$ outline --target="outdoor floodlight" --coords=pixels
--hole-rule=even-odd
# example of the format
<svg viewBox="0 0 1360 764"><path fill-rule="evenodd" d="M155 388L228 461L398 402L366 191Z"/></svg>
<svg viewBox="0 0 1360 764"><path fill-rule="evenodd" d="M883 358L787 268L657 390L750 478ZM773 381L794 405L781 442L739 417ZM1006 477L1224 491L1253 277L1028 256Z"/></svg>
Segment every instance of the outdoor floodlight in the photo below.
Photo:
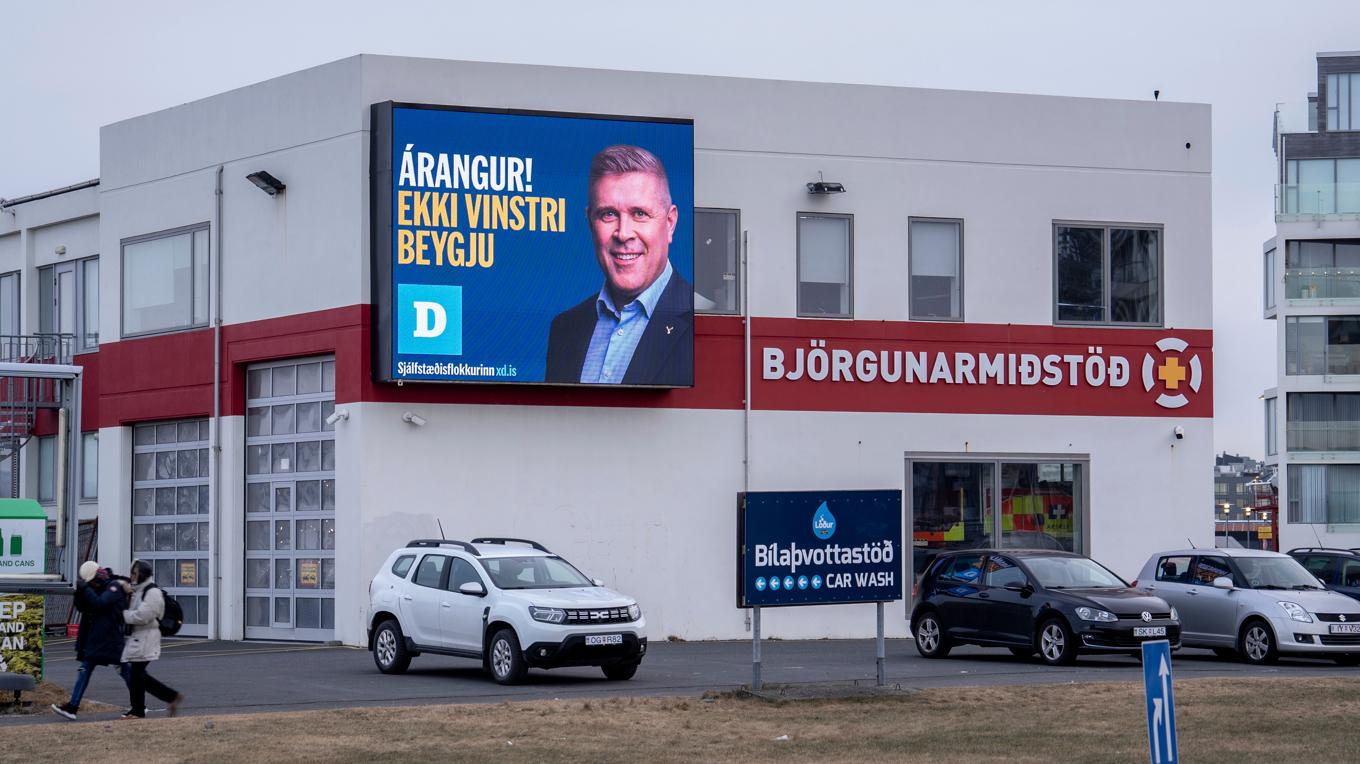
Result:
<svg viewBox="0 0 1360 764"><path fill-rule="evenodd" d="M275 196L280 192L284 191L286 187L284 183L266 171L260 170L246 176L249 181L266 193L271 196Z"/></svg>

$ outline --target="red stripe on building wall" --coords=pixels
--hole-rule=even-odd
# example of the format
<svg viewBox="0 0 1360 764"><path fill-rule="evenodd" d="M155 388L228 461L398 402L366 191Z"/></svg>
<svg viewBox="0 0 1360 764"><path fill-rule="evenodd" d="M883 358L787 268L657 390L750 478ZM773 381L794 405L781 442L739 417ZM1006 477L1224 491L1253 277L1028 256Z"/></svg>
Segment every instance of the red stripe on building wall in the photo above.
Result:
<svg viewBox="0 0 1360 764"><path fill-rule="evenodd" d="M893 322L758 318L752 325L753 408L764 410L1002 413L1204 417L1212 416L1212 332L1205 330L1120 329L923 322ZM353 306L231 325L223 327L223 412L228 415L245 414L245 370L252 363L334 353L338 403L366 401L448 404L736 409L743 407L743 325L740 316L699 316L696 320L696 383L693 388L666 390L505 385L408 383L402 386L372 381L369 305ZM765 378L765 348L778 348L790 362L800 348L810 353L813 340L824 341L826 350L881 353L975 354L1096 355L1087 350L1099 346L1102 357L1122 356L1132 365L1127 385L1117 388L1085 385L997 385L935 382L917 383L853 380ZM108 427L143 421L211 415L212 407L213 332L208 328L105 343L98 353L75 358L87 368L85 423ZM1154 391L1144 390L1140 363L1149 354L1162 366L1174 354L1184 370L1196 355L1202 368L1200 390L1190 394L1183 379L1176 386L1189 402L1177 410L1156 405L1157 394L1170 391L1160 379ZM1190 345L1182 354L1157 351L1156 341L1175 336Z"/></svg>

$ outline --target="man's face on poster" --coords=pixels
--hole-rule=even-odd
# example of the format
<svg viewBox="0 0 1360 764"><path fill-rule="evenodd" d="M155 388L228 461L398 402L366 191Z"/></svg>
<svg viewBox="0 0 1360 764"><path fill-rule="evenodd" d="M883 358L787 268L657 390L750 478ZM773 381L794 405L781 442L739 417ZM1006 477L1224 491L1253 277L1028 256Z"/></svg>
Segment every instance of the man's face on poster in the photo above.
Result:
<svg viewBox="0 0 1360 764"><path fill-rule="evenodd" d="M668 251L678 220L678 209L672 202L665 181L650 173L631 172L600 177L591 185L588 215L597 261L605 277L616 305L621 308L648 288L665 270L668 260Z"/></svg>

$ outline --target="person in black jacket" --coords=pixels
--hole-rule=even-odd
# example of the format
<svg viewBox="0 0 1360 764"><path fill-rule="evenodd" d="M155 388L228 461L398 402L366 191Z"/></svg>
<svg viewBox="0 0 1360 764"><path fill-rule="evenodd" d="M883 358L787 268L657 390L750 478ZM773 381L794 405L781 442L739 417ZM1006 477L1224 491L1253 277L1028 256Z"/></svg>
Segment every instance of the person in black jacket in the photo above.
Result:
<svg viewBox="0 0 1360 764"><path fill-rule="evenodd" d="M122 612L126 606L125 594L121 588L113 584L111 570L99 567L95 561L87 561L81 565L75 596L75 606L81 617L76 640L76 657L79 665L77 678L70 698L65 704L51 706L54 712L70 720L76 720L80 703L95 667L102 665L118 666L120 662L124 644L124 627Z"/></svg>

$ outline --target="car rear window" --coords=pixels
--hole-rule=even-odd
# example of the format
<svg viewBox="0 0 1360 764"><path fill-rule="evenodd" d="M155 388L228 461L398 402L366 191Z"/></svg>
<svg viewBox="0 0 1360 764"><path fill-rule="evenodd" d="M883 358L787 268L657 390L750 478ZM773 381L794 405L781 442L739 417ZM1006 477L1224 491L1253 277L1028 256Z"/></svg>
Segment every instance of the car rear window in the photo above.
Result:
<svg viewBox="0 0 1360 764"><path fill-rule="evenodd" d="M400 578L405 578L411 567L415 559L415 555L403 555L396 560L390 569L392 573Z"/></svg>

